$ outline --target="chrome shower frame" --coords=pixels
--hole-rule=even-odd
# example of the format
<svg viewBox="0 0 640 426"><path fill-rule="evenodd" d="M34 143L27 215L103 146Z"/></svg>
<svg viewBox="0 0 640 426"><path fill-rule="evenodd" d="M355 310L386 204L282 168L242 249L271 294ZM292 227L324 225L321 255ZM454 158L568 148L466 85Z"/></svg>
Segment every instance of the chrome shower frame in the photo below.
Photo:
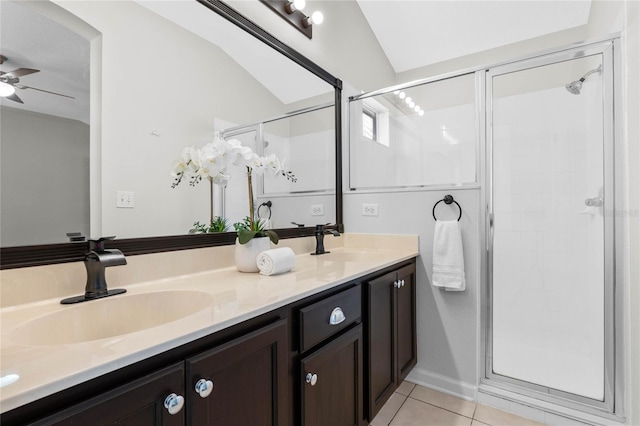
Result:
<svg viewBox="0 0 640 426"><path fill-rule="evenodd" d="M604 216L605 296L605 333L604 400L600 401L493 373L492 344L493 335L492 310L493 243L492 239L494 202L493 191L492 130L493 126L492 79L496 76L588 56L601 55L604 101L603 116L605 212L623 211L624 205L623 180L624 166L615 167L616 161L621 159L622 136L620 120L614 120L616 111L620 111L621 101L619 83L621 79L619 38L615 38L513 62L486 69L481 103L486 125L480 142L483 146L481 194L481 264L487 266L481 275L482 296L481 305L481 346L483 365L479 366L481 374L478 392L516 402L566 417L584 421L586 417L579 414L617 421L625 420L624 398L626 385L624 347L625 349L623 286L616 284L616 279L624 276L623 256L616 257L616 253L623 253L623 238L624 219L612 214Z"/></svg>

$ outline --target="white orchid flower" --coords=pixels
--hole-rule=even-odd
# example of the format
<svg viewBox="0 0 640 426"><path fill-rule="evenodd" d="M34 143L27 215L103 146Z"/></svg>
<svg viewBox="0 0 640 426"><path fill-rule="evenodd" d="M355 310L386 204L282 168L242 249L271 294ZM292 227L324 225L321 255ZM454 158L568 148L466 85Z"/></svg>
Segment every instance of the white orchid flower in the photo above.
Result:
<svg viewBox="0 0 640 426"><path fill-rule="evenodd" d="M224 187L226 186L231 177L231 176L222 172L219 172L218 174L213 177L213 182L218 185Z"/></svg>
<svg viewBox="0 0 640 426"><path fill-rule="evenodd" d="M257 155L258 154L252 153L250 157L245 160L245 162L246 166L250 168L252 171L260 175L264 173L265 169L265 164L262 158Z"/></svg>
<svg viewBox="0 0 640 426"><path fill-rule="evenodd" d="M219 149L212 144L208 144L204 146L201 152L201 167L206 167L210 169L212 175L225 170L226 166L223 156Z"/></svg>
<svg viewBox="0 0 640 426"><path fill-rule="evenodd" d="M189 167L191 162L190 155L190 148L187 147L183 149L179 159L175 162L174 167L172 174L174 177L178 176L186 171Z"/></svg>
<svg viewBox="0 0 640 426"><path fill-rule="evenodd" d="M200 167L201 163L200 158L201 160L201 151L192 147L190 147L189 149L188 147L189 153L189 158L191 162L193 168L196 172Z"/></svg>
<svg viewBox="0 0 640 426"><path fill-rule="evenodd" d="M250 147L240 146L238 148L234 148L235 152L237 152L235 159L233 162L234 165L245 165L250 167L250 164L253 160L255 155Z"/></svg>
<svg viewBox="0 0 640 426"><path fill-rule="evenodd" d="M282 165L280 161L275 154L271 154L267 156L262 158L263 163L264 163L266 168L271 171L273 175L279 174L277 173L281 171Z"/></svg>

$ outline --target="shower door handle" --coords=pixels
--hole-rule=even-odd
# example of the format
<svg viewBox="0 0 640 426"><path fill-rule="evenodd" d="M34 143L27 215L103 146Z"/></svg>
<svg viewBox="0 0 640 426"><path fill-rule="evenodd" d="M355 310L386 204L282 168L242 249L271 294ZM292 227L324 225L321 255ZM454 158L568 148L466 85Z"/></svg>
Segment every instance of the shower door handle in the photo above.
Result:
<svg viewBox="0 0 640 426"><path fill-rule="evenodd" d="M494 236L494 215L493 213L489 213L489 229L490 237L493 238Z"/></svg>
<svg viewBox="0 0 640 426"><path fill-rule="evenodd" d="M589 198L588 197L585 201L585 205L591 207L599 207L603 206L603 200L601 196L597 196L599 197Z"/></svg>

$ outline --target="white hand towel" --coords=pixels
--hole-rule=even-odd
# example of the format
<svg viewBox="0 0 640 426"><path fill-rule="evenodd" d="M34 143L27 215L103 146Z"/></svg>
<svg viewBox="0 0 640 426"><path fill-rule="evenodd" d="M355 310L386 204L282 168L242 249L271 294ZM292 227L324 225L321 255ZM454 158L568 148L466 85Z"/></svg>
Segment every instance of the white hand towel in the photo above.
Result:
<svg viewBox="0 0 640 426"><path fill-rule="evenodd" d="M267 250L260 253L257 258L257 265L262 275L275 275L290 271L295 265L296 260L295 255L292 249L288 247L284 247L282 248Z"/></svg>
<svg viewBox="0 0 640 426"><path fill-rule="evenodd" d="M439 221L437 220L435 224L433 251L433 266L432 285L451 291L461 291L465 290L465 278L463 253L461 233L458 221Z"/></svg>

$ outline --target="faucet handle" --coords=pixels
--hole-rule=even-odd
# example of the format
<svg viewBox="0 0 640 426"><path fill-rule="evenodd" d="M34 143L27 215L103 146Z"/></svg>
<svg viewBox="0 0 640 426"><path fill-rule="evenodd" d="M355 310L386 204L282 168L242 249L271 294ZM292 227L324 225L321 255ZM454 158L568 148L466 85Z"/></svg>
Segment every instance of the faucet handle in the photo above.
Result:
<svg viewBox="0 0 640 426"><path fill-rule="evenodd" d="M109 236L107 237L101 237L97 240L91 239L88 240L89 246L89 251L96 251L100 252L105 250L104 243L106 241L112 240L116 238L115 236Z"/></svg>

